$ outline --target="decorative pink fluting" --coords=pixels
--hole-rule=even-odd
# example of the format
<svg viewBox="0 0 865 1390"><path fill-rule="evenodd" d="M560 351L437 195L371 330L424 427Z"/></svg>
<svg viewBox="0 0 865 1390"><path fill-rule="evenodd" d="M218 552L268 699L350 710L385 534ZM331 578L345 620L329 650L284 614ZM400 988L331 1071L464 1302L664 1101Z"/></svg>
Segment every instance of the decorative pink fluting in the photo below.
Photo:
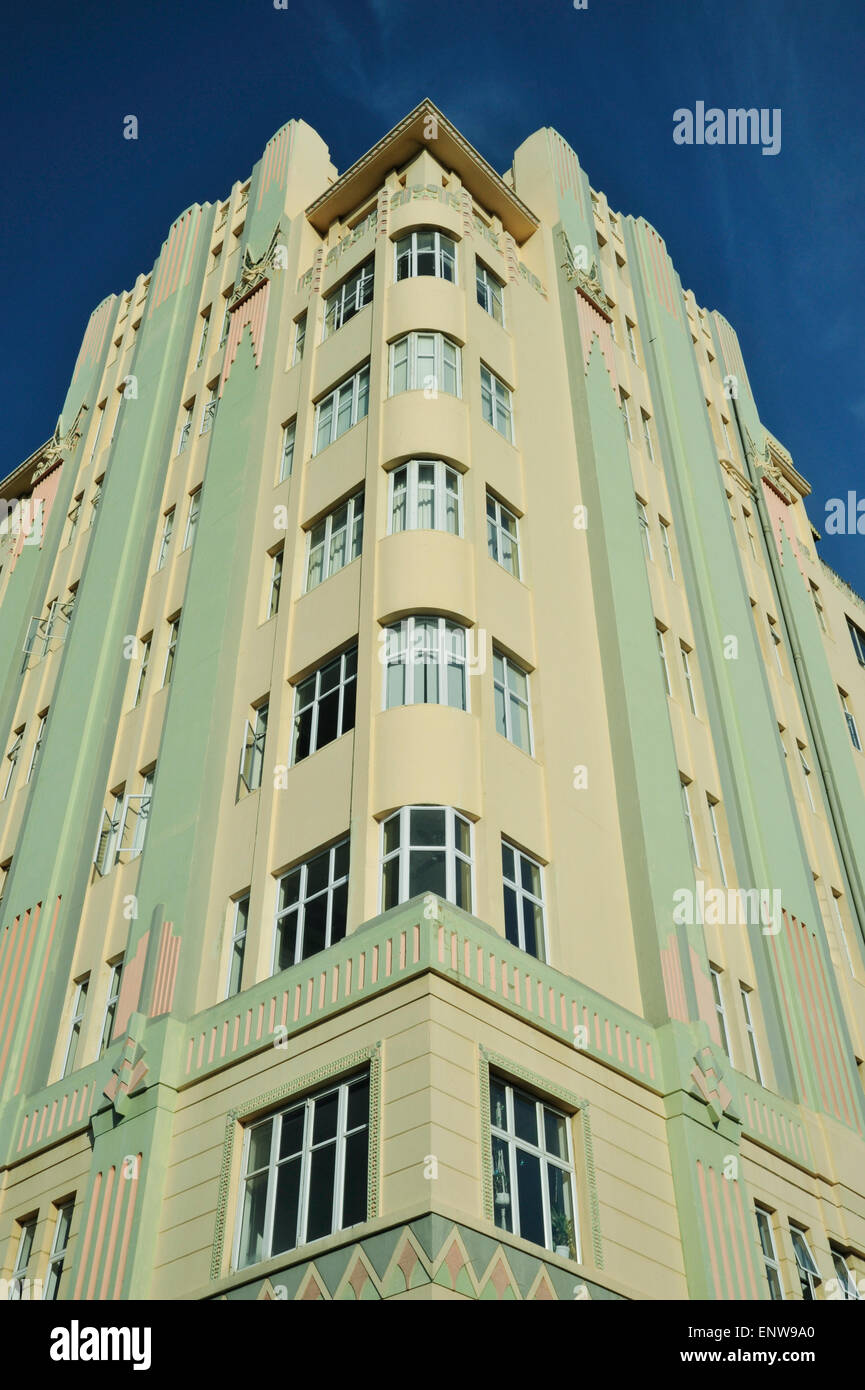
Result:
<svg viewBox="0 0 865 1390"><path fill-rule="evenodd" d="M263 158L258 193L257 207L261 208L263 199L272 184L284 188L286 182L288 166L294 133L294 124L290 122L266 144Z"/></svg>
<svg viewBox="0 0 865 1390"><path fill-rule="evenodd" d="M172 934L173 923L167 921L163 923L159 942L154 983L153 996L150 1011L152 1018L169 1011L172 1007L180 950L181 938Z"/></svg>
<svg viewBox="0 0 865 1390"><path fill-rule="evenodd" d="M246 297L233 307L230 313L230 322L222 374L219 386L219 396L221 397L237 353L244 327L249 326L256 367L259 363L263 344L270 285L269 281L265 280Z"/></svg>
<svg viewBox="0 0 865 1390"><path fill-rule="evenodd" d="M809 588L808 579L795 534L789 505L786 500L767 478L763 477L761 481L779 557L783 566L783 534L786 534L799 569L807 588Z"/></svg>
<svg viewBox="0 0 865 1390"><path fill-rule="evenodd" d="M100 360L106 333L114 311L114 296L111 296L95 309L91 315L79 352L72 378L73 383L84 364L93 365Z"/></svg>
<svg viewBox="0 0 865 1390"><path fill-rule="evenodd" d="M617 383L613 346L609 323L584 295L575 290L583 354L584 367L588 369L593 340L597 336L614 389Z"/></svg>
<svg viewBox="0 0 865 1390"><path fill-rule="evenodd" d="M187 282L197 239L202 213L201 207L196 206L189 209L173 224L167 240L163 245L158 266L150 292L149 316L153 315L156 309L178 289L183 264L187 263ZM190 253L187 261L187 247Z"/></svg>

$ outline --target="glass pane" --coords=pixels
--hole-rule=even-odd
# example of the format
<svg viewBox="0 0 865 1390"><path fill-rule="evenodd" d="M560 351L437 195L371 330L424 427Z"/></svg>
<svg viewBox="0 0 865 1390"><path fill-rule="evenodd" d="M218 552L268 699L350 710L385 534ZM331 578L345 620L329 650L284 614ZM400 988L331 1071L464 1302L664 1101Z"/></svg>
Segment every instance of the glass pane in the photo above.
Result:
<svg viewBox="0 0 865 1390"><path fill-rule="evenodd" d="M296 1157L280 1167L277 1172L273 1230L272 1249L270 1253L274 1254L294 1248L297 1242L297 1234L301 1161Z"/></svg>
<svg viewBox="0 0 865 1390"><path fill-rule="evenodd" d="M352 387L349 383L340 390L336 426L336 437L338 438L350 428L352 423Z"/></svg>
<svg viewBox="0 0 865 1390"><path fill-rule="evenodd" d="M543 940L542 917L541 909L527 898L523 898L522 906L523 912L524 948L528 953L538 958L542 958L543 954L542 944Z"/></svg>
<svg viewBox="0 0 865 1390"><path fill-rule="evenodd" d="M540 1163L538 1157L516 1149L517 1183L519 1203L519 1234L525 1239L542 1246L546 1243L544 1226Z"/></svg>
<svg viewBox="0 0 865 1390"><path fill-rule="evenodd" d="M494 1077L490 1077L490 1119L492 1124L499 1129L507 1129L506 1089L504 1083Z"/></svg>
<svg viewBox="0 0 865 1390"><path fill-rule="evenodd" d="M455 842L457 850L466 855L470 855L471 841L470 822L457 815L454 818Z"/></svg>
<svg viewBox="0 0 865 1390"><path fill-rule="evenodd" d="M520 858L521 881L523 888L537 896L541 897L541 879L539 866L523 854Z"/></svg>
<svg viewBox="0 0 865 1390"><path fill-rule="evenodd" d="M348 1090L347 1117L347 1129L354 1129L361 1125L368 1125L369 1115L369 1076L367 1075L351 1083Z"/></svg>
<svg viewBox="0 0 865 1390"><path fill-rule="evenodd" d="M327 906L327 894L321 894L306 905L304 913L303 938L301 958L304 959L325 949L326 941Z"/></svg>
<svg viewBox="0 0 865 1390"><path fill-rule="evenodd" d="M399 855L383 864L382 875L382 910L385 911L399 903Z"/></svg>
<svg viewBox="0 0 865 1390"><path fill-rule="evenodd" d="M506 939L515 946L519 946L518 916L517 899L515 891L511 887L504 885L504 910Z"/></svg>
<svg viewBox="0 0 865 1390"><path fill-rule="evenodd" d="M268 1175L265 1171L245 1183L244 1201L239 1256L239 1265L244 1266L257 1262L265 1257L264 1246L264 1225Z"/></svg>
<svg viewBox="0 0 865 1390"><path fill-rule="evenodd" d="M356 700L356 693L357 687L356 680L353 679L345 685L343 692L342 711L341 723L339 733L345 733L355 727Z"/></svg>
<svg viewBox="0 0 865 1390"><path fill-rule="evenodd" d="M325 851L309 860L307 864L306 897L310 897L322 890L327 886L329 878L330 860L330 851Z"/></svg>
<svg viewBox="0 0 865 1390"><path fill-rule="evenodd" d="M314 1102L314 1113L312 1143L317 1144L336 1137L339 1103L339 1091L333 1091Z"/></svg>
<svg viewBox="0 0 865 1390"><path fill-rule="evenodd" d="M350 845L347 839L333 847L333 876L335 880L347 875L349 866Z"/></svg>
<svg viewBox="0 0 865 1390"><path fill-rule="evenodd" d="M503 841L502 844L502 865L503 875L512 881L515 881L515 868L514 851L512 847Z"/></svg>
<svg viewBox="0 0 865 1390"><path fill-rule="evenodd" d="M365 1221L367 1217L367 1188L368 1184L367 1171L369 1142L367 1130L363 1130L347 1137L345 1144L345 1168L343 1202L341 1225L345 1227Z"/></svg>
<svg viewBox="0 0 865 1390"><path fill-rule="evenodd" d="M400 842L400 817L398 813L388 818L384 823L383 832L383 837L384 853L387 854L396 849Z"/></svg>
<svg viewBox="0 0 865 1390"><path fill-rule="evenodd" d="M369 393L369 368L367 367L359 374L358 381L356 418L358 421L366 417L368 413Z"/></svg>
<svg viewBox="0 0 865 1390"><path fill-rule="evenodd" d="M548 1153L567 1161L568 1156L566 1120L564 1116L550 1109L544 1107L544 1130L545 1146Z"/></svg>
<svg viewBox="0 0 865 1390"><path fill-rule="evenodd" d="M514 1129L516 1136L536 1145L538 1141L537 1120L537 1107L534 1099L521 1092L514 1090L513 1094L514 1114Z"/></svg>
<svg viewBox="0 0 865 1390"><path fill-rule="evenodd" d="M455 869L455 904L467 911L471 911L472 907L471 890L471 865L464 860L457 858Z"/></svg>
<svg viewBox="0 0 865 1390"><path fill-rule="evenodd" d="M307 1232L306 1237L309 1241L317 1239L330 1233L333 1226L333 1201L336 1146L332 1143L321 1149L314 1150L311 1155L309 1185Z"/></svg>
<svg viewBox="0 0 865 1390"><path fill-rule="evenodd" d="M410 843L415 846L445 846L445 812L443 808L433 807L415 808L411 809Z"/></svg>
<svg viewBox="0 0 865 1390"><path fill-rule="evenodd" d="M505 705L505 694L503 688L496 684L494 687L495 720L497 732L507 738L506 710Z"/></svg>
<svg viewBox="0 0 865 1390"><path fill-rule="evenodd" d="M306 1108L305 1104L301 1104L284 1113L281 1118L281 1123L278 1158L283 1159L299 1155L302 1149Z"/></svg>
<svg viewBox="0 0 865 1390"><path fill-rule="evenodd" d="M512 1197L510 1189L510 1174L508 1146L500 1139L493 1136L492 1143L494 1211L495 1225L510 1232L513 1228L513 1216Z"/></svg>
<svg viewBox="0 0 865 1390"><path fill-rule="evenodd" d="M393 346L392 395L408 390L408 340L404 339Z"/></svg>
<svg viewBox="0 0 865 1390"><path fill-rule="evenodd" d="M407 488L406 472L405 468L400 468L395 473L393 483L392 511L391 520L391 530L395 533L406 529L406 510Z"/></svg>
<svg viewBox="0 0 865 1390"><path fill-rule="evenodd" d="M530 736L528 710L523 704L511 699L511 721L513 742L519 747L526 751L530 751Z"/></svg>
<svg viewBox="0 0 865 1390"><path fill-rule="evenodd" d="M346 933L347 903L347 896L348 886L346 882L333 890L331 901L331 921L330 946L344 938Z"/></svg>
<svg viewBox="0 0 865 1390"><path fill-rule="evenodd" d="M406 703L405 684L406 667L401 659L388 665L386 679L386 708L392 708Z"/></svg>
<svg viewBox="0 0 865 1390"><path fill-rule="evenodd" d="M410 852L408 894L410 898L421 893L430 892L446 897L446 856L444 850L414 850Z"/></svg>
<svg viewBox="0 0 865 1390"><path fill-rule="evenodd" d="M334 690L319 701L318 710L318 722L316 738L316 748L321 748L336 738L338 734L339 692Z"/></svg>
<svg viewBox="0 0 865 1390"><path fill-rule="evenodd" d="M553 1248L567 1247L567 1257L576 1258L576 1236L570 1177L563 1169L551 1164L547 1164L547 1176L549 1188Z"/></svg>
<svg viewBox="0 0 865 1390"><path fill-rule="evenodd" d="M298 915L296 910L293 910L288 914L279 920L278 932L276 970L285 970L295 963L298 922Z"/></svg>
<svg viewBox="0 0 865 1390"><path fill-rule="evenodd" d="M322 403L319 409L317 433L316 438L316 453L329 444L331 436L331 426L334 400L331 396L327 401Z"/></svg>
<svg viewBox="0 0 865 1390"><path fill-rule="evenodd" d="M268 1166L270 1156L273 1120L269 1120L251 1129L250 1134L246 1173L251 1174Z"/></svg>

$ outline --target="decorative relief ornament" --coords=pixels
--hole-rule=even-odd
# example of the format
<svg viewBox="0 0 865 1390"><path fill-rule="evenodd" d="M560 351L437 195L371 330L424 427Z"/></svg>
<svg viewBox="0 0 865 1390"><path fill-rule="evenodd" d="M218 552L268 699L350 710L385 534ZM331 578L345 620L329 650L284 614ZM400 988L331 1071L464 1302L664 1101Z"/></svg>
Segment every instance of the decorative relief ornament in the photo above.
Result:
<svg viewBox="0 0 865 1390"><path fill-rule="evenodd" d="M40 452L39 458L31 480L31 485L35 483L63 461L64 457L73 451L83 432L81 424L82 418L88 407L82 404L70 428L65 435L61 435L61 427L62 417L59 417L54 434Z"/></svg>

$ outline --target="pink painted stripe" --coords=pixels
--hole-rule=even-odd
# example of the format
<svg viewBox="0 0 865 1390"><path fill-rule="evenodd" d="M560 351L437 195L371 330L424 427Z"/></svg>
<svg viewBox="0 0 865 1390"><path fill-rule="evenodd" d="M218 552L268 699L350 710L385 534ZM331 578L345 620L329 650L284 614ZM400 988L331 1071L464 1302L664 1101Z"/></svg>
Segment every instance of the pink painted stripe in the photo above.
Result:
<svg viewBox="0 0 865 1390"><path fill-rule="evenodd" d="M45 976L60 908L61 896L58 894L52 916L48 938L43 951L42 965L32 1007L29 1028L25 1039L19 1071L15 1089L15 1095L19 1092L21 1086L33 1030L37 1015Z"/></svg>
<svg viewBox="0 0 865 1390"><path fill-rule="evenodd" d="M5 1026L6 1040L0 1059L0 1076L2 1076L7 1054L11 1045L20 1008L31 955L41 911L41 902L30 914L29 934L26 929L22 935L22 945L26 936L26 949L20 967L17 971L18 981L12 1011L5 1025L0 1026L0 1034ZM33 1015L31 1015L31 1029L33 1021Z"/></svg>
<svg viewBox="0 0 865 1390"><path fill-rule="evenodd" d="M705 1175L701 1161L697 1160L696 1166L700 1193L704 1224L709 1250L710 1264L716 1299L722 1299L721 1285L714 1236L708 1202Z"/></svg>
<svg viewBox="0 0 865 1390"><path fill-rule="evenodd" d="M804 960L800 963L797 935L789 920L788 914L783 912L787 942L794 967L797 983L799 999L807 1006L801 1010L807 1032L811 1042L811 1054L815 1064L822 1099L827 1110L838 1114L837 1097L831 1103L826 1091L825 1056L821 1042L815 1034L814 1017L816 1010L811 993L811 982L806 969Z"/></svg>
<svg viewBox="0 0 865 1390"><path fill-rule="evenodd" d="M736 1292L733 1282L732 1274L727 1247L727 1236L721 1214L721 1207L718 1189L718 1176L715 1168L709 1167L708 1173L711 1198L716 1220L716 1226L727 1288L731 1298L735 1298Z"/></svg>
<svg viewBox="0 0 865 1390"><path fill-rule="evenodd" d="M745 1243L745 1251L746 1259L745 1264L751 1300L756 1300L758 1296L754 1273L752 1247L746 1236ZM736 1181L735 1188L739 1217L739 1229L745 1233L749 1229L744 1210L741 1186L740 1182Z"/></svg>
<svg viewBox="0 0 865 1390"><path fill-rule="evenodd" d="M83 1241L78 1256L78 1271L74 1294L76 1301L80 1297L86 1270L93 1224L99 1201L103 1175L100 1170L95 1176L93 1190L91 1195Z"/></svg>
<svg viewBox="0 0 865 1390"><path fill-rule="evenodd" d="M136 1200L142 1156L139 1152L137 1156L136 1175L127 1182L130 1189L127 1200L126 1216L123 1236L118 1258L117 1271L112 1297L116 1301L120 1296L127 1261L132 1221Z"/></svg>
<svg viewBox="0 0 865 1390"><path fill-rule="evenodd" d="M21 1131L17 1148L17 1152L20 1152L24 1144L24 1140L29 1114L25 1114L22 1124Z"/></svg>
<svg viewBox="0 0 865 1390"><path fill-rule="evenodd" d="M829 1064L837 1082L838 1089L847 1123L854 1127L855 1102L848 1088L846 1072L839 1063L839 1053L840 1043L835 1015L823 966L822 957L815 939L805 923L801 923L801 927L807 952L810 957L812 974L824 1024L824 1033L829 1055ZM847 1105L848 1093L852 1107L852 1114Z"/></svg>
<svg viewBox="0 0 865 1390"><path fill-rule="evenodd" d="M106 1298L114 1256L121 1211L125 1194L125 1185L127 1180L121 1180L115 1194L112 1217L103 1269L103 1276L98 1296L101 1301Z"/></svg>
<svg viewBox="0 0 865 1390"><path fill-rule="evenodd" d="M745 1298L745 1284L737 1234L737 1226L735 1221L732 1200L730 1194L730 1188L733 1180L721 1179L720 1187L723 1198L726 1220L723 1227L732 1248L736 1272L736 1285L733 1297Z"/></svg>
<svg viewBox="0 0 865 1390"><path fill-rule="evenodd" d="M90 1268L90 1277L85 1296L88 1300L92 1299L95 1289L98 1275L106 1222L108 1215L116 1172L116 1168L112 1165L108 1171L105 1187L105 1191L101 1203L99 1220Z"/></svg>
<svg viewBox="0 0 865 1390"><path fill-rule="evenodd" d="M806 1085L790 1011L782 968L776 944L777 937L773 935L768 938L771 944L776 970L776 978L779 984L785 1016L787 1023L787 1039L791 1047L802 1094L807 1102L811 1096L810 1088Z"/></svg>
<svg viewBox="0 0 865 1390"><path fill-rule="evenodd" d="M195 252L199 233L203 219L203 215L201 209L197 209L194 215L194 227L193 236L187 260L187 270L184 283L189 284L194 261Z"/></svg>
<svg viewBox="0 0 865 1390"><path fill-rule="evenodd" d="M0 981L0 988L5 996L5 1003L0 1018L0 1036L5 1030L6 1019L12 1000L12 993L18 972L18 967L24 942L26 938L30 913L28 909L23 918L19 917L15 919L15 925L16 939L14 952L10 949L8 965L11 967L8 972L8 984L4 981ZM7 1036L7 1048L10 1042Z"/></svg>

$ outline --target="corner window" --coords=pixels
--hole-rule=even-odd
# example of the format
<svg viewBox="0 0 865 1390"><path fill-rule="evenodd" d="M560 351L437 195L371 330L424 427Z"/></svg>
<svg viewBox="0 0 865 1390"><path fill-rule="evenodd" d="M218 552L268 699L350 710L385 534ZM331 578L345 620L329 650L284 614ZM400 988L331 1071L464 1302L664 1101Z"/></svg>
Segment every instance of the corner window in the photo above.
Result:
<svg viewBox="0 0 865 1390"><path fill-rule="evenodd" d="M485 366L481 363L481 390L483 418L507 440L513 443L512 397L509 388Z"/></svg>
<svg viewBox="0 0 865 1390"><path fill-rule="evenodd" d="M385 708L415 704L444 704L460 710L469 708L467 670L467 633L465 628L443 618L432 616L411 616L384 629L382 657L385 664Z"/></svg>
<svg viewBox="0 0 865 1390"><path fill-rule="evenodd" d="M349 839L345 838L288 871L279 880L276 916L273 973L278 972L328 948L344 938L346 933L349 862Z"/></svg>
<svg viewBox="0 0 865 1390"><path fill-rule="evenodd" d="M476 291L477 301L481 308L503 326L504 321L503 298L503 283L484 265L478 260L476 264Z"/></svg>
<svg viewBox="0 0 865 1390"><path fill-rule="evenodd" d="M395 533L407 530L437 529L461 536L461 504L462 482L460 473L440 460L412 460L391 471L389 476L390 498L390 532Z"/></svg>
<svg viewBox="0 0 865 1390"><path fill-rule="evenodd" d="M396 280L400 281L406 278L418 276L432 276L456 283L456 271L455 244L451 237L438 230L423 229L414 231L398 240L395 248Z"/></svg>
<svg viewBox="0 0 865 1390"><path fill-rule="evenodd" d="M505 929L507 941L540 960L546 960L543 882L543 870L539 863L502 838L502 865Z"/></svg>
<svg viewBox="0 0 865 1390"><path fill-rule="evenodd" d="M382 822L381 897L382 912L420 894L432 893L472 912L472 832L469 820L450 807L430 806L411 806L402 808Z"/></svg>
<svg viewBox="0 0 865 1390"><path fill-rule="evenodd" d="M315 442L314 455L319 453L367 415L369 406L369 366L366 365L336 388L317 404L315 418Z"/></svg>
<svg viewBox="0 0 865 1390"><path fill-rule="evenodd" d="M457 344L440 333L418 332L409 334L390 345L390 396L411 390L423 390L428 399L434 399L439 392L459 397L461 393L461 353Z"/></svg>
<svg viewBox="0 0 865 1390"><path fill-rule="evenodd" d="M832 1248L831 1253L837 1281L838 1297L844 1300L858 1301L862 1298L854 1275L849 1267L843 1253Z"/></svg>
<svg viewBox="0 0 865 1390"><path fill-rule="evenodd" d="M360 267L338 288L329 295L325 302L325 312L323 338L333 334L365 306L371 302L373 297L374 265L372 257Z"/></svg>
<svg viewBox="0 0 865 1390"><path fill-rule="evenodd" d="M363 537L364 493L362 489L311 528L307 535L307 558L305 592L316 587L358 557L361 553Z"/></svg>
<svg viewBox="0 0 865 1390"><path fill-rule="evenodd" d="M235 1267L244 1268L366 1220L369 1148L369 1075L367 1071L336 1086L324 1088L247 1128L245 1136L241 1185L242 1195Z"/></svg>
<svg viewBox="0 0 865 1390"><path fill-rule="evenodd" d="M487 492L486 503L488 550L490 557L516 578L520 578L518 521L515 514L492 494Z"/></svg>
<svg viewBox="0 0 865 1390"><path fill-rule="evenodd" d="M495 1225L563 1257L578 1260L580 1256L575 1177L569 1116L491 1074L490 1079L490 1117Z"/></svg>
<svg viewBox="0 0 865 1390"><path fill-rule="evenodd" d="M355 646L328 662L298 684L295 693L294 734L292 760L295 764L355 727L355 716L357 660L357 647Z"/></svg>

